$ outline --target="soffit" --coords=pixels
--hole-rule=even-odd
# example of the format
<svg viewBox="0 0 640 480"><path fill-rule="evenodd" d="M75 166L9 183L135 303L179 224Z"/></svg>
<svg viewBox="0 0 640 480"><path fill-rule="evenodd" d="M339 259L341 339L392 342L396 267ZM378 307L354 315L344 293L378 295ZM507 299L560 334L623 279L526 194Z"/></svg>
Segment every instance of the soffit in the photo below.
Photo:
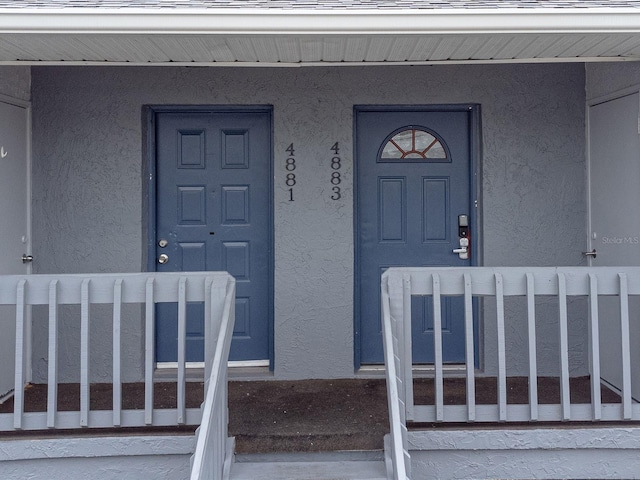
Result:
<svg viewBox="0 0 640 480"><path fill-rule="evenodd" d="M73 0L40 2L33 0L14 0L10 9L0 0L0 63L73 62L152 64L244 64L285 65L471 62L633 60L640 58L640 2L539 1L469 2L412 2L422 4L440 4L437 8L398 8L402 1L390 2L356 0L335 2L339 8L324 8L331 2L316 0L301 2L308 8L273 8L274 0L248 0L241 5L261 2L271 7L220 8L221 0L188 1L189 7L178 8L179 0L98 1L86 2L75 0L76 5L93 4L92 8L65 6ZM376 8L344 8L346 3L375 5ZM483 5L483 8L459 8L461 4ZM227 5L240 5L239 0L228 0ZM503 6L492 8L486 6L497 2Z"/></svg>

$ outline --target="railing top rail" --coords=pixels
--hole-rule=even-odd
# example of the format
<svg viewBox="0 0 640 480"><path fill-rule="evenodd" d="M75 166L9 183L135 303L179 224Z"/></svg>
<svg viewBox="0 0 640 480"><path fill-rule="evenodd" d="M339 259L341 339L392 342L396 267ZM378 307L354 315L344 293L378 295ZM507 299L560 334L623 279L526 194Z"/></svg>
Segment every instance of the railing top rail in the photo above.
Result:
<svg viewBox="0 0 640 480"><path fill-rule="evenodd" d="M400 374L396 369L395 359L398 352L395 352L394 337L390 319L391 319L389 300L387 290L382 290L383 338L385 365L390 427L390 450L393 466L393 478L407 478L406 468L404 463L405 453L403 446L403 432L402 423L400 395L397 382Z"/></svg>
<svg viewBox="0 0 640 480"><path fill-rule="evenodd" d="M440 283L440 292L444 295L464 295L464 276L468 275L472 283L472 294L479 296L494 296L496 292L496 276L502 277L505 296L527 295L527 275L533 280L534 291L536 295L558 295L558 278L564 277L567 285L566 295L589 295L592 278L598 283L598 295L618 295L620 291L620 277L626 276L629 295L640 295L640 267L624 267L619 267L391 267L382 275L389 280L389 288L401 288L401 279L405 277L411 278L411 295L433 295L433 276L437 273Z"/></svg>
<svg viewBox="0 0 640 480"><path fill-rule="evenodd" d="M219 422L220 416L226 421L225 414L228 403L226 385L221 384L226 381L226 367L228 360L235 319L235 306L236 280L231 276L228 280L220 328L215 343L214 355L204 403L202 407L203 417L197 436L196 446L192 460L191 479L198 480L204 478L222 478L221 473L225 465L214 465L215 459L224 457L227 453L225 449L227 443L217 442L212 438L216 436L226 438L227 432L225 422ZM225 429L223 433L216 431L216 425L219 429L221 423ZM208 476L207 472L213 474Z"/></svg>
<svg viewBox="0 0 640 480"><path fill-rule="evenodd" d="M70 274L0 275L0 304L16 304L16 287L23 282L25 291L25 304L30 305L49 304L50 290L55 289L58 304L77 304L81 302L81 287L84 280L89 280L88 289L90 304L114 303L114 286L116 281L122 281L122 303L144 303L146 298L146 287L149 282L153 282L155 303L176 302L178 297L180 279L185 279L187 288L187 301L204 301L205 285L210 281L213 288L226 288L230 275L225 272L143 272L139 273Z"/></svg>

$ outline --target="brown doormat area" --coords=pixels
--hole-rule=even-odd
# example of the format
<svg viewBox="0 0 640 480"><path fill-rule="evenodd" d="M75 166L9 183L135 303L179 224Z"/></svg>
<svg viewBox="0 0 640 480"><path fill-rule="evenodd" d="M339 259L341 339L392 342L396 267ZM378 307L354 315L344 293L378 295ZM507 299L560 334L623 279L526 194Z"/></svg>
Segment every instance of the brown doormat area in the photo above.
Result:
<svg viewBox="0 0 640 480"><path fill-rule="evenodd" d="M25 387L24 412L43 412L47 410L47 398L48 386L44 384L30 384ZM80 411L80 385L76 383L60 383L58 387L58 411ZM113 387L111 383L96 383L90 385L90 410L112 410ZM160 409L177 408L177 384L170 382L154 383L154 408ZM145 383L123 383L122 388L122 409L144 409L145 395ZM203 382L187 382L186 387L186 408L199 408L203 400ZM8 413L13 412L13 397L0 406L0 413Z"/></svg>
<svg viewBox="0 0 640 480"><path fill-rule="evenodd" d="M273 381L229 381L229 435L236 437L236 452L241 453L297 452L348 450L378 450L383 448L383 437L389 431L386 386L385 379L341 379L333 380ZM464 404L466 400L466 380L462 378L446 378L444 384L444 404L455 405ZM47 385L28 385L25 391L25 412L46 411L47 397ZM154 408L175 408L177 395L176 383L163 382L154 384ZM79 410L79 384L60 384L58 388L58 411ZM507 381L507 396L509 404L526 404L528 400L528 379L524 377L509 377ZM558 378L538 378L539 404L560 403L560 383ZM112 409L112 388L110 384L92 384L91 388L90 409L95 410ZM478 377L476 381L476 404L495 404L497 396L497 379ZM144 383L123 384L123 409L144 409ZM590 403L590 377L578 377L570 381L572 403ZM414 380L416 404L433 404L434 392L433 379ZM199 382L188 382L186 392L187 408L198 408L203 400L203 384ZM119 429L100 429L101 433L174 432L176 427L166 428ZM602 403L620 403L620 398L616 393L602 387ZM0 414L13 412L13 402L11 398L0 406ZM449 424L428 424L419 427L445 427ZM86 429L72 432L93 433L97 430Z"/></svg>
<svg viewBox="0 0 640 480"><path fill-rule="evenodd" d="M483 405L497 405L498 392L497 377L477 377L475 381L475 396L476 404ZM560 378L556 377L537 377L538 404L559 404L561 400ZM507 377L506 381L507 399L507 404L529 404L529 382L527 377ZM445 378L443 391L445 405L466 405L466 378ZM570 393L571 403L578 404L591 403L591 385L589 376L570 378ZM415 404L434 405L434 379L414 379L414 394ZM621 398L615 393L601 384L601 403L621 403Z"/></svg>

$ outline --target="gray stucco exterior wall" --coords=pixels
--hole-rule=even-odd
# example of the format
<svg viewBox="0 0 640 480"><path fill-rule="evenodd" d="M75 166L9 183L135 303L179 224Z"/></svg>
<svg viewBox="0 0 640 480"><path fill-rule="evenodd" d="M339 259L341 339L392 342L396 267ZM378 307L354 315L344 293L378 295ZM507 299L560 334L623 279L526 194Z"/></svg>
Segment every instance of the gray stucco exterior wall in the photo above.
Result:
<svg viewBox="0 0 640 480"><path fill-rule="evenodd" d="M6 95L13 98L29 102L31 94L31 69L27 66L3 66L0 70L0 94Z"/></svg>
<svg viewBox="0 0 640 480"><path fill-rule="evenodd" d="M472 432L460 430L411 431L408 436L413 478L459 479L464 478L555 479L572 478L591 479L614 478L637 478L638 466L638 450L640 429L632 428L556 428L552 429L538 428L522 429L476 430Z"/></svg>
<svg viewBox="0 0 640 480"><path fill-rule="evenodd" d="M597 99L597 98L613 94L620 91L640 84L640 65L636 62L615 62L613 63L598 63L586 64L585 68L586 94L587 100Z"/></svg>
<svg viewBox="0 0 640 480"><path fill-rule="evenodd" d="M55 480L78 479L112 479L133 480L157 478L168 480L181 480L189 477L190 459L195 448L195 436L174 436L164 435L142 436L121 436L113 437L104 436L84 437L36 438L12 440L4 439L0 445L0 477L4 479L16 479L21 478Z"/></svg>
<svg viewBox="0 0 640 480"><path fill-rule="evenodd" d="M583 64L543 65L424 66L420 67L269 68L106 67L32 67L34 179L34 269L35 273L140 271L146 268L143 260L144 226L142 105L274 105L275 377L283 379L349 377L354 375L353 281L354 277L352 106L367 104L431 104L480 103L482 116L483 255L485 265L582 265L586 239L584 132L585 81ZM343 147L343 198L338 202L330 200L329 149L337 140ZM289 203L285 177L285 148L292 142L296 144L297 201ZM110 346L91 345L101 361L95 363L94 378L108 377ZM584 371L586 332L573 340L573 371ZM484 334L485 367L491 371L494 347L492 330L487 324ZM46 374L44 343L36 341L34 352L35 375ZM519 325L506 334L514 357L523 350ZM126 338L131 347L142 344L139 327L134 321ZM73 379L77 374L76 360L67 360L62 378ZM553 358L540 365L541 374L557 371ZM65 326L65 336L76 328L71 324ZM36 338L45 325L35 325ZM576 322L585 320L579 307ZM127 370L133 379L140 371Z"/></svg>

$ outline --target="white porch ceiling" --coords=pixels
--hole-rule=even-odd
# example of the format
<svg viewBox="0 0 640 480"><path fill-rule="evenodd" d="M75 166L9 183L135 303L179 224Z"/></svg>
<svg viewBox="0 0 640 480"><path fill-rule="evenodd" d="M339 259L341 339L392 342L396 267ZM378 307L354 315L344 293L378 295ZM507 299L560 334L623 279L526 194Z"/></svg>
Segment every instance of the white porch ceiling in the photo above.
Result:
<svg viewBox="0 0 640 480"><path fill-rule="evenodd" d="M278 64L389 62L423 63L449 61L546 60L640 59L640 35L623 34L611 35L551 34L529 35L419 35L376 36L372 35L298 36L271 36L247 35L230 36L214 35L98 35L6 34L0 36L0 61L61 62L200 63L245 63Z"/></svg>
<svg viewBox="0 0 640 480"><path fill-rule="evenodd" d="M627 6L621 7L537 8L347 9L209 8L159 9L127 8L3 8L0 0L0 63L67 63L190 64L309 65L324 64L482 62L640 60L640 8Z"/></svg>

